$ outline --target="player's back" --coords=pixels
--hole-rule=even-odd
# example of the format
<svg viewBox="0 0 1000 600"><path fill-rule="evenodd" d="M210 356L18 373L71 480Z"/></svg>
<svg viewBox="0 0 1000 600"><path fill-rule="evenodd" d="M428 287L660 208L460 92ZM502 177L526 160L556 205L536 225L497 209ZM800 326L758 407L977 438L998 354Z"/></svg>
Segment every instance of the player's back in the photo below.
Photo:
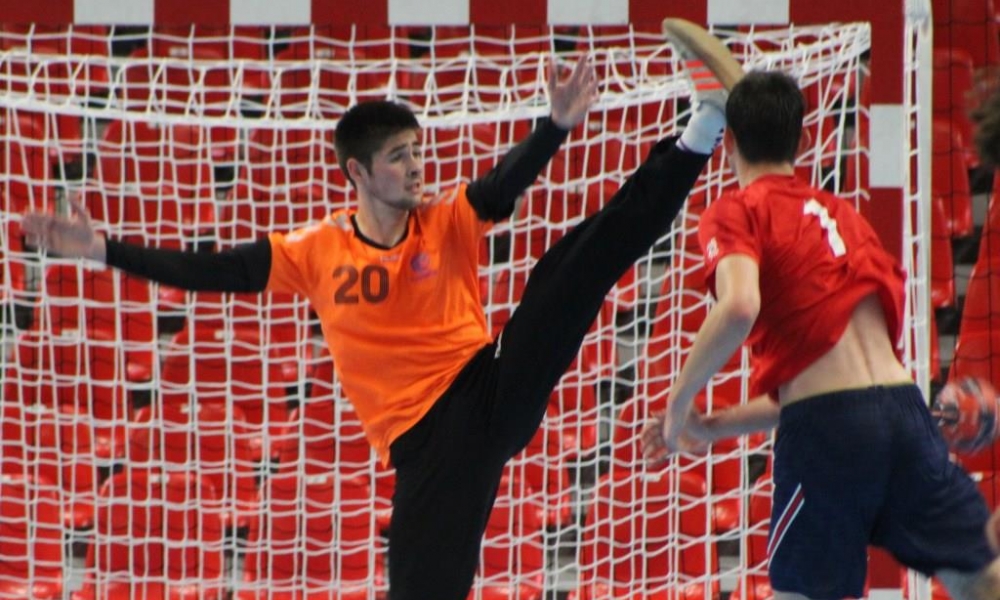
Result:
<svg viewBox="0 0 1000 600"><path fill-rule="evenodd" d="M717 246L757 256L760 275L761 310L749 338L755 357L754 393L777 392L839 344L850 324L855 310L869 295L878 298L884 324L876 332L887 340L890 349L900 330L903 301L903 274L897 263L882 247L874 231L850 203L790 176L770 175L759 178L740 191L720 198L707 212L706 253L710 255L714 238ZM743 241L726 240L737 231L745 231Z"/></svg>

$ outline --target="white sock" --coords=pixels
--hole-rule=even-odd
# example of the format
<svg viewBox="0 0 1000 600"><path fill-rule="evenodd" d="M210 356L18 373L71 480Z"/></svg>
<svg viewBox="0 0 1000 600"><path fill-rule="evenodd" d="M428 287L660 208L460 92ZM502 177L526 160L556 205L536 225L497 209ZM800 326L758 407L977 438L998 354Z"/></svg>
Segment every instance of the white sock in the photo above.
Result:
<svg viewBox="0 0 1000 600"><path fill-rule="evenodd" d="M680 137L679 144L686 150L701 154L712 154L721 139L726 123L724 112L713 104L706 102L700 102L694 107L692 116L687 126Z"/></svg>

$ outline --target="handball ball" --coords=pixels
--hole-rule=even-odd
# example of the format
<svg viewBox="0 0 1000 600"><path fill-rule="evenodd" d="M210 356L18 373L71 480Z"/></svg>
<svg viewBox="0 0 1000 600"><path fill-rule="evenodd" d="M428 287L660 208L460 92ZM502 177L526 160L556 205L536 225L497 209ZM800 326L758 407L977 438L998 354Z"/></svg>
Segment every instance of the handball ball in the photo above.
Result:
<svg viewBox="0 0 1000 600"><path fill-rule="evenodd" d="M939 427L949 447L954 451L960 453L974 453L987 447L996 439L998 434L997 409L998 400L995 388L987 381L973 377L963 377L948 382L937 395L932 410L938 421Z"/></svg>

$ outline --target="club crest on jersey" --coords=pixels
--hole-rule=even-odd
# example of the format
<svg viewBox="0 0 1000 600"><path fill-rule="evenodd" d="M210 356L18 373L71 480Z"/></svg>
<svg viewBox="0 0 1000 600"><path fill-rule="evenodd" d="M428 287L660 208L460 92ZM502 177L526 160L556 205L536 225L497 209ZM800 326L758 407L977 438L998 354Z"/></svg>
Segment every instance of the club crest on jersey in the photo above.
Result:
<svg viewBox="0 0 1000 600"><path fill-rule="evenodd" d="M411 276L413 280L421 280L434 275L438 272L432 267L430 254L420 251L410 259L410 267L412 272Z"/></svg>
<svg viewBox="0 0 1000 600"><path fill-rule="evenodd" d="M707 245L705 253L706 254L706 258L710 261L714 260L718 255L719 251L717 239L713 236Z"/></svg>

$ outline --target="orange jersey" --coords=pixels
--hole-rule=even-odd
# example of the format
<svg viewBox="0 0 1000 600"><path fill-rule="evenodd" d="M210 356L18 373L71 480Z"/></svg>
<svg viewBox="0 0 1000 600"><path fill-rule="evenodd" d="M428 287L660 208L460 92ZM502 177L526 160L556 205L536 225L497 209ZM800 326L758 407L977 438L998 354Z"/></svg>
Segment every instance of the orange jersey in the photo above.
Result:
<svg viewBox="0 0 1000 600"><path fill-rule="evenodd" d="M420 420L447 389L470 358L490 340L480 299L478 276L478 255L481 239L491 225L479 219L466 196L464 184L411 212L406 238L392 249L377 248L359 238L351 221L353 210L339 210L318 223L287 234L271 233L272 260L267 291L305 294L317 313L343 389L362 421L369 441L385 461L391 443Z"/></svg>

